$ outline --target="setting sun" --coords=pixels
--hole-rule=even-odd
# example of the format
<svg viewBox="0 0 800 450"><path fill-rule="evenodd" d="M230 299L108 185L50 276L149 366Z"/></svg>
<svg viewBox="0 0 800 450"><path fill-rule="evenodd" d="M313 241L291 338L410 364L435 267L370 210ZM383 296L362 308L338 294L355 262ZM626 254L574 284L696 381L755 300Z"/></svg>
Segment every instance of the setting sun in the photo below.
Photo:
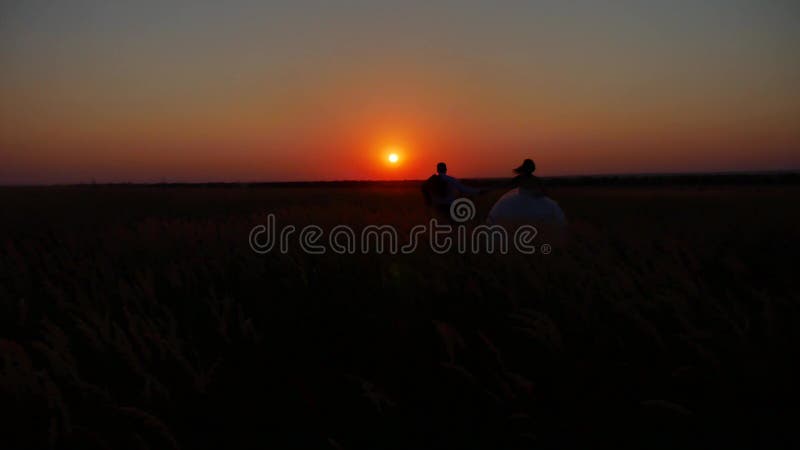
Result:
<svg viewBox="0 0 800 450"><path fill-rule="evenodd" d="M390 153L388 156L388 161L393 164L397 163L399 160L399 156L395 153Z"/></svg>

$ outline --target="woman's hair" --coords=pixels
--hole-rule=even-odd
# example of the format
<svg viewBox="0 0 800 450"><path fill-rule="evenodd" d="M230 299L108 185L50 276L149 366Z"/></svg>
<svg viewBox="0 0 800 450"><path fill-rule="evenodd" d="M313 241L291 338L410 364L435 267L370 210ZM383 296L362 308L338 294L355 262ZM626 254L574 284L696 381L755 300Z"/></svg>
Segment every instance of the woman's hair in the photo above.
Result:
<svg viewBox="0 0 800 450"><path fill-rule="evenodd" d="M532 159L525 159L522 164L518 167L513 169L513 172L520 174L524 174L528 175L533 173L536 169L536 165Z"/></svg>

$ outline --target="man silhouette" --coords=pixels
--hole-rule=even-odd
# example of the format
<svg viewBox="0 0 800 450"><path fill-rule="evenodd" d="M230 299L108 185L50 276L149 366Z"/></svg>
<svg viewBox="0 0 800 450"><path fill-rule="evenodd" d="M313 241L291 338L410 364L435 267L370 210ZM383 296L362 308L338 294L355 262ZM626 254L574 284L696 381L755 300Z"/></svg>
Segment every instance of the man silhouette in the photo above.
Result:
<svg viewBox="0 0 800 450"><path fill-rule="evenodd" d="M461 195L475 195L483 192L483 190L465 186L453 177L447 175L447 165L443 162L439 162L436 167L437 173L428 178L424 184L422 190L427 204L434 207L438 214L448 217L451 204Z"/></svg>

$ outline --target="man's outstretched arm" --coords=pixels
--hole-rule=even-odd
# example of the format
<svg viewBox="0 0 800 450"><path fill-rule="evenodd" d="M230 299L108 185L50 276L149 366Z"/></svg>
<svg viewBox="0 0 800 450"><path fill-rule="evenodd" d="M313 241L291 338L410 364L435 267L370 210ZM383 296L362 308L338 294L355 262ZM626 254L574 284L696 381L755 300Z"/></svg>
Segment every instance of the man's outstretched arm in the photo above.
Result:
<svg viewBox="0 0 800 450"><path fill-rule="evenodd" d="M463 185L459 180L453 179L454 185L457 190L461 193L467 195L476 195L482 193L483 191L482 189L474 188Z"/></svg>

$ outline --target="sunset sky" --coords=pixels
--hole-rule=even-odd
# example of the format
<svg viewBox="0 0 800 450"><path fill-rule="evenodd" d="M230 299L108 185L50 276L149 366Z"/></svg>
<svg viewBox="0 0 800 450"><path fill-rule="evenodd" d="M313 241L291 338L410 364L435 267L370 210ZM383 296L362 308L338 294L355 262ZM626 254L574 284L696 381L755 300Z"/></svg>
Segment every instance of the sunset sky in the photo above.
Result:
<svg viewBox="0 0 800 450"><path fill-rule="evenodd" d="M336 1L34 1L0 1L0 184L98 182L313 180L423 178L433 172L436 161L445 160L456 177L505 176L527 156L536 160L540 175L800 169L800 2L795 0L615 1L432 1L428 2ZM395 165L387 161L390 146L400 157Z"/></svg>

